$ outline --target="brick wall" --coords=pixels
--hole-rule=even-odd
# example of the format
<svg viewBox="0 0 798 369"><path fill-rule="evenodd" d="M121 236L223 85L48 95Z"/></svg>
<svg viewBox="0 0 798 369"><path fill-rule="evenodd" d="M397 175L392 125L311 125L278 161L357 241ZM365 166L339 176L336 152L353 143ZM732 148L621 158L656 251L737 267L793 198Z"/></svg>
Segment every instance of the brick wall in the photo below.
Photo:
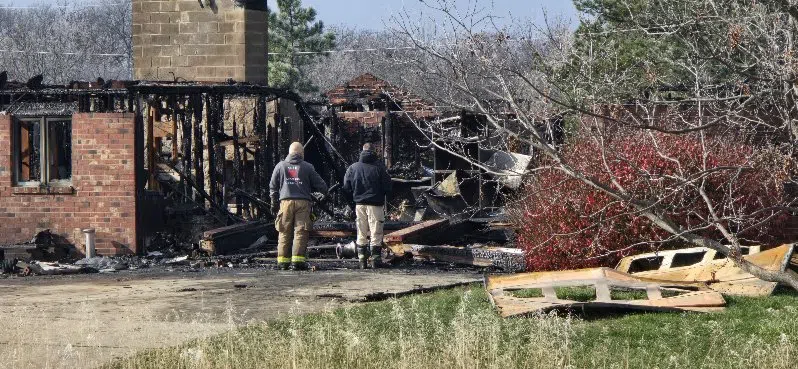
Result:
<svg viewBox="0 0 798 369"><path fill-rule="evenodd" d="M11 142L12 122L11 116L0 116L0 244L12 244L30 240L36 232L47 229L69 239L82 252L84 242L81 230L85 228L96 228L96 250L100 255L122 254L136 252L135 221L136 194L134 176L134 115L125 113L87 113L72 115L72 187L49 191L37 189L13 187Z"/></svg>
<svg viewBox="0 0 798 369"><path fill-rule="evenodd" d="M235 5L234 0L215 0L216 8L207 5L203 8L197 0L133 0L133 50L135 79L171 81L176 77L191 81L225 81L231 78L237 81L260 83L266 80L266 12L244 9Z"/></svg>
<svg viewBox="0 0 798 369"><path fill-rule="evenodd" d="M417 119L424 118L433 118L439 115L433 103L425 100L418 96L377 77L370 73L365 73L353 79L346 83L336 87L324 94L329 100L332 105L339 105L346 104L355 100L365 99L369 100L378 98L381 93L386 92L401 105L402 109ZM375 119L374 115L365 115L363 121L369 123L377 119L381 120L381 116ZM354 118L362 118L355 114Z"/></svg>

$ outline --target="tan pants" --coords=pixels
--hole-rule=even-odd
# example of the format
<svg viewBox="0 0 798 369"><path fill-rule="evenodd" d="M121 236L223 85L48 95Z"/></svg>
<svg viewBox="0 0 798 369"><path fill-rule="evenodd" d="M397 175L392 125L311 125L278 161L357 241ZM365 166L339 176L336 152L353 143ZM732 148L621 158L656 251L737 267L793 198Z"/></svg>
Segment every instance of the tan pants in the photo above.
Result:
<svg viewBox="0 0 798 369"><path fill-rule="evenodd" d="M357 244L361 246L381 246L383 241L383 229L385 216L383 206L361 205L356 205Z"/></svg>
<svg viewBox="0 0 798 369"><path fill-rule="evenodd" d="M280 201L280 209L276 217L275 228L279 232L278 243L278 254L277 263L294 262L305 262L307 245L309 236L309 232L312 228L311 213L311 202L306 200L293 200L289 199ZM289 252L292 256L289 258Z"/></svg>

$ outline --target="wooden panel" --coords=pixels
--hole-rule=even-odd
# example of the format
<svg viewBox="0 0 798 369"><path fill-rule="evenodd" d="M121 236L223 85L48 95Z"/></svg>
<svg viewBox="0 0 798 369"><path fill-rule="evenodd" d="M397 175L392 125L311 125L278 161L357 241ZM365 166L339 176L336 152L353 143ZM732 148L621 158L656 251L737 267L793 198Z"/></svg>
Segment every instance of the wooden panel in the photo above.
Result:
<svg viewBox="0 0 798 369"><path fill-rule="evenodd" d="M709 312L722 310L725 305L725 301L720 293L712 290L702 283L689 283L665 281L655 281L645 278L640 278L608 268L581 269L580 270L530 273L510 275L491 275L485 277L485 286L492 302L503 318L558 308L576 309L585 308L594 308L624 310L677 311L686 311ZM566 300L556 296L556 287L594 286L596 290L596 300L586 302ZM609 287L621 287L647 290L647 299L637 300L612 300ZM512 295L512 291L524 289L542 289L544 297L517 297ZM669 297L663 297L662 290L670 292Z"/></svg>
<svg viewBox="0 0 798 369"><path fill-rule="evenodd" d="M778 283L764 281L742 270L732 260L725 258L717 260L704 258L702 262L688 266L672 268L663 268L656 270L633 273L634 276L660 280L690 282L706 282L710 288L727 295L750 296L766 296L772 294ZM743 259L770 271L784 271L794 254L794 245L786 244L772 249L744 256ZM621 262L618 268L629 267L629 263Z"/></svg>

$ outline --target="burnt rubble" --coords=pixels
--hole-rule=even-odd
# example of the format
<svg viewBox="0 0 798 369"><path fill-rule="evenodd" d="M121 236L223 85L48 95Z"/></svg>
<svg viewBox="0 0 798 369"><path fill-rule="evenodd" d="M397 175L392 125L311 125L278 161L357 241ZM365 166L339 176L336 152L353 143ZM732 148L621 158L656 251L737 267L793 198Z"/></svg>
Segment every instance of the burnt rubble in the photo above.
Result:
<svg viewBox="0 0 798 369"><path fill-rule="evenodd" d="M523 256L514 251L505 254L496 247L512 246L512 233L483 226L498 219L505 197L520 186L516 183L504 183L473 164L484 163L497 171L524 171L531 160L525 155L508 153L503 155L475 141L462 147L465 159L435 148L421 131L426 125L445 125L450 133L461 137L485 134L489 130L479 116L465 113L446 113L420 98L367 74L326 93L327 102L308 104L292 91L233 81L226 83L157 81L116 81L72 82L64 86L8 81L0 89L0 113L15 115L66 115L78 113L132 113L135 117L137 185L137 249L140 256L125 256L118 262L93 258L79 264L95 270L120 270L161 264L193 266L213 263L204 259L218 254L271 253L276 242L269 206L268 180L273 169L293 141L306 142L306 160L312 163L332 189L327 201L313 206L317 219L311 251L322 258L337 258L334 248L316 246L347 244L354 236L353 211L340 185L347 166L358 159L361 144L369 142L377 149L394 180L395 193L386 206L391 222L386 224L386 233L403 230L431 219L448 218L459 239L430 237L414 240L415 251L393 255L396 260L463 264L487 268L486 259L499 260L488 267L495 269L522 270ZM27 260L65 261L66 255L31 255ZM166 262L186 256L181 262Z"/></svg>

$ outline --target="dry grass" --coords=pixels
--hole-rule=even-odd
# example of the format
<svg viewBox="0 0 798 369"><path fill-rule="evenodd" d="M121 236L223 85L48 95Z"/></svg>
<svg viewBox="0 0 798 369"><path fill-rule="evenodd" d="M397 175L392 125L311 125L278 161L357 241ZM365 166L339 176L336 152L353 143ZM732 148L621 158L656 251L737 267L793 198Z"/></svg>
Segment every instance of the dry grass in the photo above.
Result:
<svg viewBox="0 0 798 369"><path fill-rule="evenodd" d="M500 319L495 313L481 288L455 290L350 308L255 325L177 347L146 352L112 364L114 368L431 368L793 368L797 352L798 332L798 294L786 293L763 299L731 299L727 312L715 314L646 313L612 316L588 316L578 319L549 314L517 319Z"/></svg>
<svg viewBox="0 0 798 369"><path fill-rule="evenodd" d="M793 368L798 352L798 294L782 291L769 298L729 298L728 311L716 314L678 313L644 313L609 315L582 315L578 318L551 314L512 319L499 318L480 287L453 290L307 315L289 315L282 319L238 327L233 305L222 317L180 316L148 318L146 312L137 316L124 316L115 321L100 320L92 311L50 311L45 307L23 308L0 322L6 340L0 340L0 368L85 368L103 366L109 369L154 368L502 368ZM147 333L137 335L135 339L148 341L133 348L123 334L118 347L102 337L112 330L121 328ZM68 320L80 319L80 330L71 331L49 324L48 317L68 314ZM92 355L96 350L111 351L126 358L110 363ZM14 338L37 333L37 345L18 345ZM177 337L205 337L180 345ZM142 347L173 346L141 351Z"/></svg>

